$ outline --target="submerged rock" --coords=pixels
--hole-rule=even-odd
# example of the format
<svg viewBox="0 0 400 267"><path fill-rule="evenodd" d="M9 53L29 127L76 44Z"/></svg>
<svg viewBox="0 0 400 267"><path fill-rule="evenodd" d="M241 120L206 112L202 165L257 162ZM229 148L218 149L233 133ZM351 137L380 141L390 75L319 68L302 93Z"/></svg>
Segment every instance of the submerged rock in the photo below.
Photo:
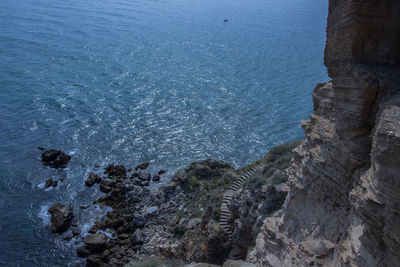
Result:
<svg viewBox="0 0 400 267"><path fill-rule="evenodd" d="M48 188L53 185L53 181L54 182L52 178L49 178L46 182L44 187L45 189Z"/></svg>
<svg viewBox="0 0 400 267"><path fill-rule="evenodd" d="M43 164L49 166L53 168L65 168L69 162L71 158L71 156L67 155L67 154L60 150L51 149L42 153L41 158Z"/></svg>
<svg viewBox="0 0 400 267"><path fill-rule="evenodd" d="M149 164L150 163L147 162L143 163L135 167L135 170L144 170L148 168Z"/></svg>
<svg viewBox="0 0 400 267"><path fill-rule="evenodd" d="M156 182L160 181L160 176L159 175L155 175L152 177L152 181Z"/></svg>
<svg viewBox="0 0 400 267"><path fill-rule="evenodd" d="M100 183L101 181L101 177L100 177L92 172L90 172L88 177L85 181L86 186L90 187L94 185L96 183Z"/></svg>
<svg viewBox="0 0 400 267"><path fill-rule="evenodd" d="M56 203L47 211L51 214L51 218L50 220L52 224L51 229L52 233L60 233L64 232L70 227L73 217L73 211L72 207L66 206L62 204L58 203Z"/></svg>

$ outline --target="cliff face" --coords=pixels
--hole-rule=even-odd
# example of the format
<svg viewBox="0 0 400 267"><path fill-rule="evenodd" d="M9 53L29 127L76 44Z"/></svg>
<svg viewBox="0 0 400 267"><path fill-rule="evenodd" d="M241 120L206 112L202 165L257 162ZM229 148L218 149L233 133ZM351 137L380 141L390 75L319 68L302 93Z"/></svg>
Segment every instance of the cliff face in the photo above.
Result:
<svg viewBox="0 0 400 267"><path fill-rule="evenodd" d="M290 190L281 213L266 220L262 231L257 239L255 250L249 254L248 259L261 265L284 266L343 266L347 265L368 266L400 266L400 68L400 0L330 0L325 55L325 64L332 82L317 85L313 93L314 109L309 121L302 122L306 137L305 141L296 149L297 156L290 171Z"/></svg>

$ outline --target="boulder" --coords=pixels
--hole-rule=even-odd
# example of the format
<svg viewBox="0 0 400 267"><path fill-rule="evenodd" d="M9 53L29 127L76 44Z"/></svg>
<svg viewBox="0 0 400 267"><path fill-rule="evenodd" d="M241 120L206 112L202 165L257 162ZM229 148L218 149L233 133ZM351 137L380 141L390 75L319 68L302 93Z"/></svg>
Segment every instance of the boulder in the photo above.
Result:
<svg viewBox="0 0 400 267"><path fill-rule="evenodd" d="M62 204L58 203L56 203L47 211L51 214L51 218L50 220L52 224L51 229L52 233L61 233L67 230L71 224L73 217L73 211L72 207L66 206Z"/></svg>
<svg viewBox="0 0 400 267"><path fill-rule="evenodd" d="M149 207L146 211L147 216L148 215L152 215L156 213L159 209L157 206L151 206L153 207Z"/></svg>
<svg viewBox="0 0 400 267"><path fill-rule="evenodd" d="M125 167L121 165L117 165L115 166L112 164L105 168L105 174L108 174L109 177L115 177L122 178L126 178L127 174L127 172Z"/></svg>
<svg viewBox="0 0 400 267"><path fill-rule="evenodd" d="M87 179L85 181L86 186L90 187L94 185L95 183L99 183L101 182L101 178L97 175L92 172L90 172Z"/></svg>
<svg viewBox="0 0 400 267"><path fill-rule="evenodd" d="M134 174L133 172L130 178L134 178L139 177L140 174L138 172L134 172Z"/></svg>
<svg viewBox="0 0 400 267"><path fill-rule="evenodd" d="M78 256L84 258L82 257L86 257L92 254L92 252L86 247L88 246L79 246L81 247L77 247L76 252Z"/></svg>
<svg viewBox="0 0 400 267"><path fill-rule="evenodd" d="M155 175L152 177L152 181L157 182L161 181L160 180L160 176L159 175Z"/></svg>
<svg viewBox="0 0 400 267"><path fill-rule="evenodd" d="M133 215L133 219L132 219L135 226L138 227L143 227L145 225L145 221L146 221L144 216L142 214L138 213L135 212Z"/></svg>
<svg viewBox="0 0 400 267"><path fill-rule="evenodd" d="M159 170L157 174L160 175L164 174L166 171L164 170Z"/></svg>
<svg viewBox="0 0 400 267"><path fill-rule="evenodd" d="M49 178L46 182L44 187L45 189L51 187L52 186L54 181L53 180L52 178Z"/></svg>
<svg viewBox="0 0 400 267"><path fill-rule="evenodd" d="M89 267L95 267L106 266L106 265L102 260L101 256L99 255L91 255L87 257L86 261L86 265Z"/></svg>
<svg viewBox="0 0 400 267"><path fill-rule="evenodd" d="M150 163L147 162L143 163L135 167L135 170L144 170L148 168L149 164Z"/></svg>
<svg viewBox="0 0 400 267"><path fill-rule="evenodd" d="M83 241L87 246L90 251L95 252L101 252L106 249L107 243L107 239L106 235L102 233L97 233L99 234L87 235L83 240Z"/></svg>
<svg viewBox="0 0 400 267"><path fill-rule="evenodd" d="M150 181L151 177L152 176L148 173L140 173L138 177L138 179L145 181Z"/></svg>
<svg viewBox="0 0 400 267"><path fill-rule="evenodd" d="M104 192L105 193L106 193L110 192L115 185L115 181L113 180L108 180L102 179L100 183L100 191Z"/></svg>
<svg viewBox="0 0 400 267"><path fill-rule="evenodd" d="M140 229L136 229L131 238L131 242L135 245L141 245L144 241L143 234L141 230Z"/></svg>
<svg viewBox="0 0 400 267"><path fill-rule="evenodd" d="M41 158L43 164L49 166L53 168L57 168L62 167L60 168L65 168L69 162L71 158L72 157L68 155L60 150L51 149L46 151L42 153Z"/></svg>

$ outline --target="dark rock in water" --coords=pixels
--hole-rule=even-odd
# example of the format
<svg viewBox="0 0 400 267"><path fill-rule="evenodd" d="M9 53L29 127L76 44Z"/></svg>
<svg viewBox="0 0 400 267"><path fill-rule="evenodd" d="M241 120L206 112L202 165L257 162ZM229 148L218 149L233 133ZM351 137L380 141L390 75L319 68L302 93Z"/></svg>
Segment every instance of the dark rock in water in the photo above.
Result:
<svg viewBox="0 0 400 267"><path fill-rule="evenodd" d="M127 174L126 174L127 172L125 167L121 165L117 165L115 166L112 164L105 168L105 174L108 174L109 177L111 177L126 178Z"/></svg>
<svg viewBox="0 0 400 267"><path fill-rule="evenodd" d="M166 171L164 170L159 170L157 174L160 175L164 174Z"/></svg>
<svg viewBox="0 0 400 267"><path fill-rule="evenodd" d="M228 19L224 19L224 22L228 22Z"/></svg>
<svg viewBox="0 0 400 267"><path fill-rule="evenodd" d="M144 170L148 168L149 164L150 163L147 162L143 163L135 167L135 170Z"/></svg>
<svg viewBox="0 0 400 267"><path fill-rule="evenodd" d="M85 209L89 208L91 206L87 205L81 205L83 206L79 206L79 208L84 210Z"/></svg>
<svg viewBox="0 0 400 267"><path fill-rule="evenodd" d="M83 241L87 246L90 251L95 252L101 252L106 249L107 243L107 238L105 234L101 233L98 233L100 234L89 235L84 238Z"/></svg>
<svg viewBox="0 0 400 267"><path fill-rule="evenodd" d="M57 179L56 181L55 179L52 183L52 187L54 188L57 187L58 183Z"/></svg>
<svg viewBox="0 0 400 267"><path fill-rule="evenodd" d="M140 186L144 187L145 186L149 186L150 182L149 184L149 181L140 181Z"/></svg>
<svg viewBox="0 0 400 267"><path fill-rule="evenodd" d="M102 261L102 257L99 255L91 255L87 257L86 263L88 267L96 267L105 266L106 264Z"/></svg>
<svg viewBox="0 0 400 267"><path fill-rule="evenodd" d="M134 172L133 174L132 172L131 178L134 178L139 177L140 173Z"/></svg>
<svg viewBox="0 0 400 267"><path fill-rule="evenodd" d="M59 203L55 203L48 211L51 215L51 224L52 222L51 231L54 233L61 233L67 230L71 224L71 222L73 218L73 209L70 207Z"/></svg>
<svg viewBox="0 0 400 267"><path fill-rule="evenodd" d="M95 163L94 168L99 168L101 166L97 164L96 165Z"/></svg>
<svg viewBox="0 0 400 267"><path fill-rule="evenodd" d="M115 181L113 180L107 180L103 179L100 184L100 190L105 193L106 193L110 192L115 185Z"/></svg>
<svg viewBox="0 0 400 267"><path fill-rule="evenodd" d="M52 178L49 178L46 182L44 188L50 188L48 187L52 186L53 182L54 182Z"/></svg>
<svg viewBox="0 0 400 267"><path fill-rule="evenodd" d="M76 229L72 230L73 237L74 236L76 236L80 234L81 232L79 229Z"/></svg>
<svg viewBox="0 0 400 267"><path fill-rule="evenodd" d="M36 148L39 149L37 150L43 151L46 149L40 146Z"/></svg>
<svg viewBox="0 0 400 267"><path fill-rule="evenodd" d="M149 184L150 184L148 180L146 180L134 179L133 181L134 185L142 187L149 186Z"/></svg>
<svg viewBox="0 0 400 267"><path fill-rule="evenodd" d="M92 172L90 172L88 177L85 181L86 186L90 187L94 185L96 183L100 183L101 181L101 177L100 177Z"/></svg>
<svg viewBox="0 0 400 267"><path fill-rule="evenodd" d="M88 249L89 248L85 246L81 246L77 248L76 251L76 252L78 256L84 258L82 257L86 257L92 254L92 252Z"/></svg>
<svg viewBox="0 0 400 267"><path fill-rule="evenodd" d="M130 168L126 171L131 172L133 170Z"/></svg>
<svg viewBox="0 0 400 267"><path fill-rule="evenodd" d="M152 181L156 182L160 181L160 176L159 175L155 175L152 177Z"/></svg>
<svg viewBox="0 0 400 267"><path fill-rule="evenodd" d="M60 168L58 167L64 168L66 167L71 158L72 157L68 155L60 150L59 150L52 149L47 151L43 152L41 156L43 164L49 166L53 168Z"/></svg>
<svg viewBox="0 0 400 267"><path fill-rule="evenodd" d="M107 193L111 191L112 189L112 188L103 184L100 184L100 191L105 192L103 193Z"/></svg>
<svg viewBox="0 0 400 267"><path fill-rule="evenodd" d="M140 180L146 181L150 181L151 177L152 176L148 173L140 173L138 177Z"/></svg>
<svg viewBox="0 0 400 267"><path fill-rule="evenodd" d="M63 238L63 240L68 242L69 241L73 238L73 234L72 236L71 234Z"/></svg>

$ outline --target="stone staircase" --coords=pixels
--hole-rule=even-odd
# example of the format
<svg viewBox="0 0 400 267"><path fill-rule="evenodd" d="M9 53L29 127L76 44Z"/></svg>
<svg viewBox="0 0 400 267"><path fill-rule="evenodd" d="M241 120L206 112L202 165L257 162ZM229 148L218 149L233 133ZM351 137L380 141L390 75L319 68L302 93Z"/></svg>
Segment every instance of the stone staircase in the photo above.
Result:
<svg viewBox="0 0 400 267"><path fill-rule="evenodd" d="M249 177L255 173L259 166L257 164L256 166L252 168L239 178L233 183L230 186L227 191L223 194L221 208L221 213L219 223L220 225L224 230L227 234L229 238L229 240L231 240L233 235L233 227L230 222L232 215L230 209L231 202L234 195L236 191L237 191L242 187L244 183Z"/></svg>

